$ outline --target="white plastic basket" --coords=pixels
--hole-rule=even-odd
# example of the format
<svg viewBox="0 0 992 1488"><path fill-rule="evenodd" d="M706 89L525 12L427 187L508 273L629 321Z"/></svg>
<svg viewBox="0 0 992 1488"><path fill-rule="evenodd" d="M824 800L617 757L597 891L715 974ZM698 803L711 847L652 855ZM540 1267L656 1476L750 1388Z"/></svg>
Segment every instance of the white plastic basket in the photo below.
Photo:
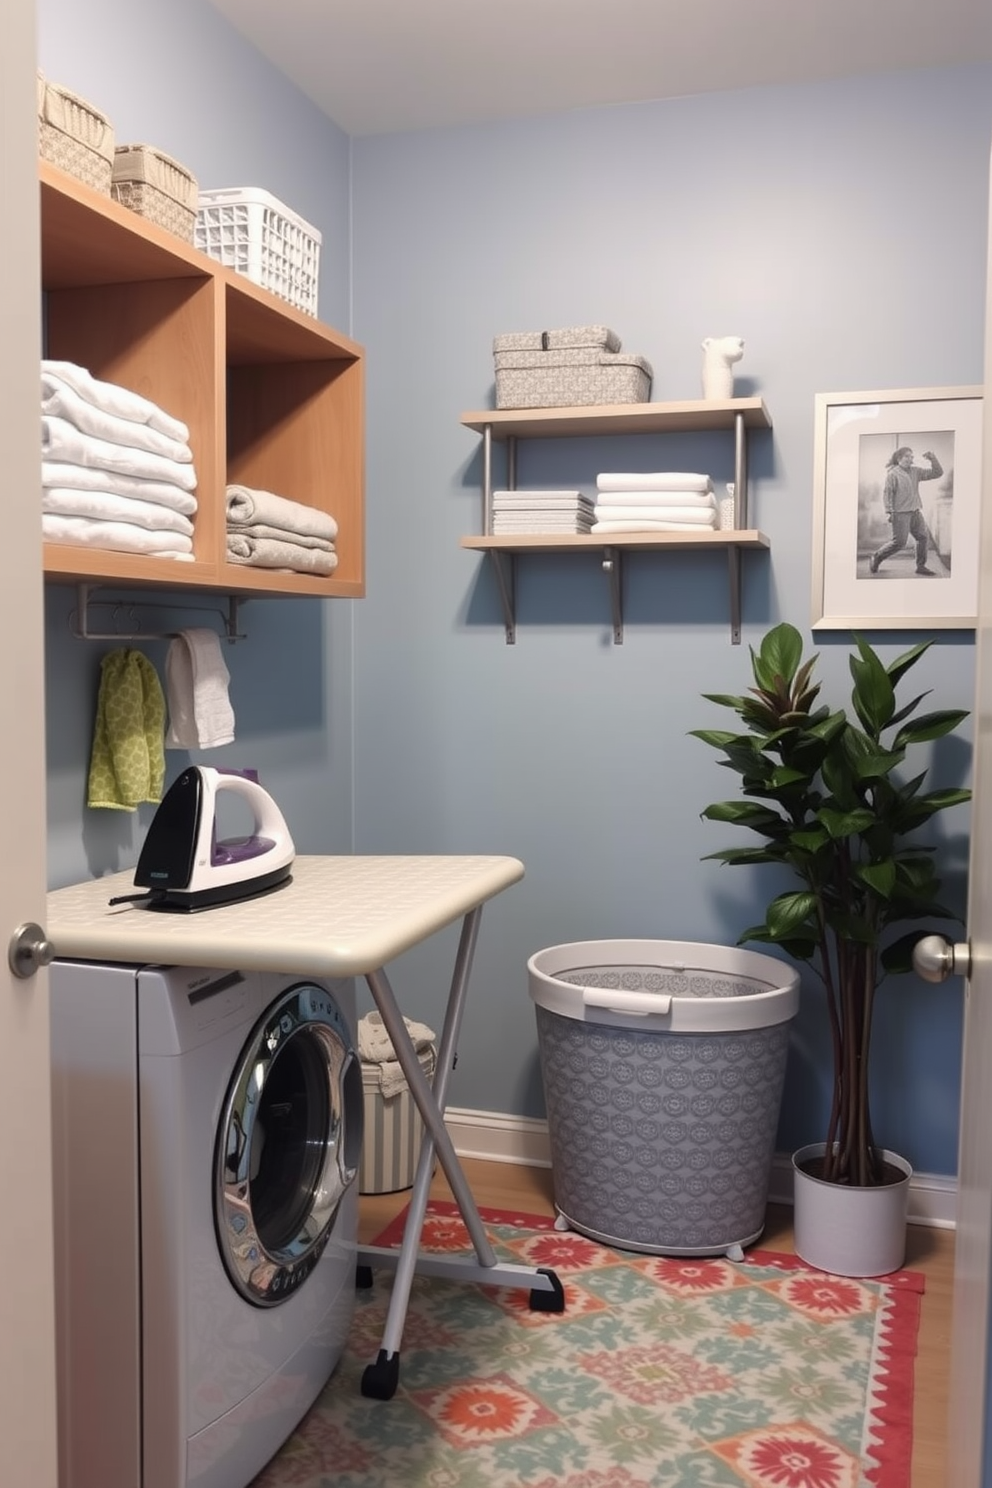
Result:
<svg viewBox="0 0 992 1488"><path fill-rule="evenodd" d="M204 252L307 313L317 315L319 262L321 233L268 192L253 188L229 188L200 192L195 227L195 245Z"/></svg>

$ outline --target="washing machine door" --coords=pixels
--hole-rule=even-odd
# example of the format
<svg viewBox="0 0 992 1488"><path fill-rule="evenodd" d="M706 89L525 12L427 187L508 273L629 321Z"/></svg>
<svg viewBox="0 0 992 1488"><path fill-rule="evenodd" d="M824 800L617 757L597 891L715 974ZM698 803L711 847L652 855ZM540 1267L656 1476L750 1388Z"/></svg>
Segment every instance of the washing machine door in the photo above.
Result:
<svg viewBox="0 0 992 1488"><path fill-rule="evenodd" d="M269 1006L243 1050L228 1091L218 1135L215 1163L215 1218L221 1252L232 1283L245 1298L260 1306L276 1306L294 1294L320 1259L343 1196L357 1174L361 1155L363 1103L360 1063L343 1014L329 990L306 981L289 987Z"/></svg>

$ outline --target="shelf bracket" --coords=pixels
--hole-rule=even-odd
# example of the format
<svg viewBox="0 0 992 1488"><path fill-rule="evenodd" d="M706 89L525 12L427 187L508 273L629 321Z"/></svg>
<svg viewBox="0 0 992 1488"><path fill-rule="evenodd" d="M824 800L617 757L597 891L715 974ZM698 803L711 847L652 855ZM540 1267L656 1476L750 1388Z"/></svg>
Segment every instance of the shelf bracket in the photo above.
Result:
<svg viewBox="0 0 992 1488"><path fill-rule="evenodd" d="M729 597L731 632L731 644L739 645L741 640L741 602L742 580L742 552L739 546L734 545L728 548L729 582Z"/></svg>
<svg viewBox="0 0 992 1488"><path fill-rule="evenodd" d="M507 645L515 645L515 555L490 548L489 553L492 562L503 613Z"/></svg>
<svg viewBox="0 0 992 1488"><path fill-rule="evenodd" d="M609 582L614 644L623 644L622 593L622 558L618 549L611 547L605 547L602 566Z"/></svg>

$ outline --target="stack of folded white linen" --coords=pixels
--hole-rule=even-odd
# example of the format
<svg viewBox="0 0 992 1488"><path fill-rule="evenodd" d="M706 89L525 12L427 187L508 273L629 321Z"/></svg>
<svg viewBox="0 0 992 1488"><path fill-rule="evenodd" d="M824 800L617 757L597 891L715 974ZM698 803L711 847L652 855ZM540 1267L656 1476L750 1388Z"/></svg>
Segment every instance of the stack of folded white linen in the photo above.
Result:
<svg viewBox="0 0 992 1488"><path fill-rule="evenodd" d="M493 535L520 533L589 533L594 518L594 504L590 498L577 490L495 490L493 494Z"/></svg>
<svg viewBox="0 0 992 1488"><path fill-rule="evenodd" d="M306 573L324 576L332 573L339 562L334 543L338 533L337 521L329 514L270 492L237 484L227 486L227 557L229 562L275 570Z"/></svg>
<svg viewBox="0 0 992 1488"><path fill-rule="evenodd" d="M69 361L41 361L42 536L53 542L192 561L193 513L197 510L196 478L187 425L142 396L123 387L94 378L86 368Z"/></svg>
<svg viewBox="0 0 992 1488"><path fill-rule="evenodd" d="M719 512L710 477L706 473L688 472L656 472L652 473L603 473L598 476L593 533L614 532L691 531L718 528Z"/></svg>

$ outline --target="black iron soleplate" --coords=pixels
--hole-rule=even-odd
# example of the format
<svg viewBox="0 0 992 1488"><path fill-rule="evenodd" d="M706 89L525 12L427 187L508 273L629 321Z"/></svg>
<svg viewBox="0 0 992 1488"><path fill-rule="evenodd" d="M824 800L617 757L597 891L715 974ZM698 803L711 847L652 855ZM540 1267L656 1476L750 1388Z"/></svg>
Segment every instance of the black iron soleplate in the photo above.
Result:
<svg viewBox="0 0 992 1488"><path fill-rule="evenodd" d="M193 892L178 890L165 890L159 895L152 889L152 897L140 904L145 909L171 913L191 913L252 899L266 895L293 882L291 870L285 867L241 883L224 885Z"/></svg>

